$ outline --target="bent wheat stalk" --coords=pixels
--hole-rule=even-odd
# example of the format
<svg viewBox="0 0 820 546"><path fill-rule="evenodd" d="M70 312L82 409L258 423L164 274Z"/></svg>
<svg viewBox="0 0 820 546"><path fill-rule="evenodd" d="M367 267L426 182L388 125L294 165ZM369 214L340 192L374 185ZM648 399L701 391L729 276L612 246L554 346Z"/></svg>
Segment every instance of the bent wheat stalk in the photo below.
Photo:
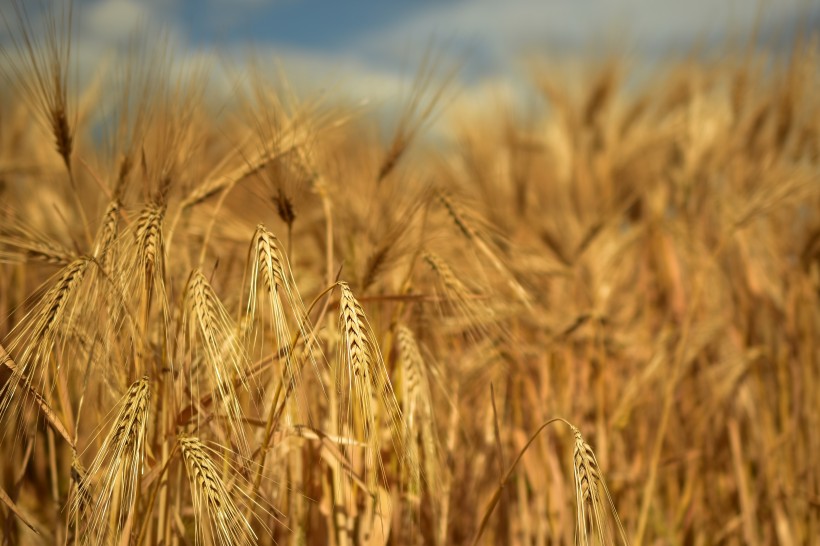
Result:
<svg viewBox="0 0 820 546"><path fill-rule="evenodd" d="M597 460L591 448L584 440L578 428L564 418L556 417L544 422L532 435L507 470L490 500L472 542L473 546L477 545L485 530L494 509L501 498L501 494L523 456L542 431L552 424L559 422L566 424L574 434L573 466L575 478L577 521L579 526L576 530L576 537L580 536L581 544L590 545L588 524L592 524L597 532L598 544L608 544L608 536L603 519L603 503L597 491L599 486L604 489L612 514L616 521L621 541L627 546L629 543L610 495L602 476L599 471ZM589 509L593 510L594 521L589 523ZM590 502L598 505L589 506Z"/></svg>
<svg viewBox="0 0 820 546"><path fill-rule="evenodd" d="M36 392L29 383L23 378L18 380L27 387L35 398L36 402L51 428L55 431L73 448L74 444L73 437L65 426L60 418L46 401L40 393ZM19 371L16 365L3 346L0 344L0 362L8 368L14 376L19 375ZM4 389L0 389L0 396L5 396Z"/></svg>

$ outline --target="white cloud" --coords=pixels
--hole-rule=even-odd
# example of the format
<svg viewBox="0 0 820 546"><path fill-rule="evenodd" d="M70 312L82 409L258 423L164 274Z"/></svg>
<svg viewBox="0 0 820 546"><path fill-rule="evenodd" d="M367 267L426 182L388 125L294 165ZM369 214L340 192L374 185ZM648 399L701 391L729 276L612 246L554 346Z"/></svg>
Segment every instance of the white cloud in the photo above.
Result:
<svg viewBox="0 0 820 546"><path fill-rule="evenodd" d="M356 47L365 51L398 54L409 40L419 44L433 34L474 48L498 61L507 61L523 48L554 44L585 48L601 41L630 44L647 53L649 48L672 44L681 45L712 33L743 32L751 28L757 15L757 2L742 0L726 1L708 0L526 0L476 0L472 1L432 3L429 8L416 11L414 15L388 26L360 34ZM771 19L790 14L795 14L806 5L802 0L780 0L762 4L764 15Z"/></svg>
<svg viewBox="0 0 820 546"><path fill-rule="evenodd" d="M237 47L228 54L235 77L256 69L262 70L265 78L272 82L284 84L294 90L300 98L326 96L333 102L337 101L376 106L393 101L409 88L409 82L398 71L383 67L377 67L350 53L323 53L295 48L255 46L250 56L245 49ZM277 81L283 76L286 81Z"/></svg>
<svg viewBox="0 0 820 546"><path fill-rule="evenodd" d="M137 0L101 0L83 7L81 12L80 31L87 38L92 38L110 43L120 42L128 36L138 24L148 27L155 24L155 5Z"/></svg>

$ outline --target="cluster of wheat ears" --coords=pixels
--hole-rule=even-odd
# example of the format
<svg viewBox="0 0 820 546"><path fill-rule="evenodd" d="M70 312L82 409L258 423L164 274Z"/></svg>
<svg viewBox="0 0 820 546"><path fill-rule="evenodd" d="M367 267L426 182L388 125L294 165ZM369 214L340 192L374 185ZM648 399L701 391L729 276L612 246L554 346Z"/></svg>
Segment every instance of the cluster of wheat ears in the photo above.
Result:
<svg viewBox="0 0 820 546"><path fill-rule="evenodd" d="M502 544L807 544L820 537L820 407L820 99L816 43L799 33L789 56L770 57L740 46L718 61L695 56L626 91L624 61L588 62L586 74L572 80L570 66L532 65L533 85L549 108L525 112L501 97L476 111L463 105L452 73L430 57L422 65L387 140L370 112L324 95L301 99L278 79L268 80L260 59L233 83L228 98L205 91L210 67L175 62L162 41L135 37L121 58L102 67L81 87L72 80L70 2L33 16L17 1L3 14L8 32L0 58L0 314L0 544L455 544L484 542ZM420 136L433 121L448 134L434 147Z"/></svg>

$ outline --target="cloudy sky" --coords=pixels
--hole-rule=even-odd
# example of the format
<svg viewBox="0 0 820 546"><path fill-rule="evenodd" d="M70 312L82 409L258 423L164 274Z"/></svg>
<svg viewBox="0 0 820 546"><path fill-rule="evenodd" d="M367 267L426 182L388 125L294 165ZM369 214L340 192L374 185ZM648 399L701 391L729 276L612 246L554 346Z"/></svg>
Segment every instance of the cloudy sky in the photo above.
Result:
<svg viewBox="0 0 820 546"><path fill-rule="evenodd" d="M296 82L310 86L337 85L360 94L393 88L412 78L414 68L429 45L461 61L460 79L467 85L515 78L525 58L594 54L614 49L634 59L654 60L687 52L695 42L708 44L748 34L760 14L761 34L770 42L793 34L797 22L820 29L820 0L443 0L381 1L348 0L330 1L289 0L75 0L75 28L78 57L89 64L125 41L136 24L152 30L165 29L177 55L184 57L211 56L239 64L252 51L262 60L275 58L284 66L286 74ZM7 8L11 0L0 0Z"/></svg>

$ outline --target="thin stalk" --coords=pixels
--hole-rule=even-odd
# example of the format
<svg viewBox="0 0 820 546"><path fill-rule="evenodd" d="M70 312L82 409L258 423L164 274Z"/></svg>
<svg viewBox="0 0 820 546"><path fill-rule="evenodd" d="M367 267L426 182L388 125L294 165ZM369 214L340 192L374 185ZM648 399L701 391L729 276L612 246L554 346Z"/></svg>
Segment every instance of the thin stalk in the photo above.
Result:
<svg viewBox="0 0 820 546"><path fill-rule="evenodd" d="M519 462L523 456L542 431L555 422L561 422L571 427L573 426L566 420L560 417L556 417L549 420L544 423L535 431L509 467L507 471L501 479L498 486L485 509L484 514L480 522L479 527L472 542L473 546L477 545L486 528L488 521L500 499L503 491Z"/></svg>

